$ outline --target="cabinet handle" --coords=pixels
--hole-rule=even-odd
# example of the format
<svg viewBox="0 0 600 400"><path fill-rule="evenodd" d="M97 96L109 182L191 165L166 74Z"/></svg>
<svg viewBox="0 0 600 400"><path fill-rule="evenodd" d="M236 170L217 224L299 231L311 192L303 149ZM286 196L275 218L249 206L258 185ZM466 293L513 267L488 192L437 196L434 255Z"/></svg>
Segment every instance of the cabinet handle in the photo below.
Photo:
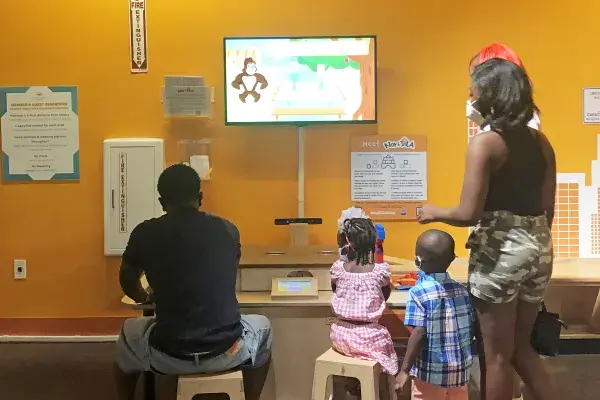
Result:
<svg viewBox="0 0 600 400"><path fill-rule="evenodd" d="M111 192L111 203L112 209L115 209L115 192L114 188Z"/></svg>

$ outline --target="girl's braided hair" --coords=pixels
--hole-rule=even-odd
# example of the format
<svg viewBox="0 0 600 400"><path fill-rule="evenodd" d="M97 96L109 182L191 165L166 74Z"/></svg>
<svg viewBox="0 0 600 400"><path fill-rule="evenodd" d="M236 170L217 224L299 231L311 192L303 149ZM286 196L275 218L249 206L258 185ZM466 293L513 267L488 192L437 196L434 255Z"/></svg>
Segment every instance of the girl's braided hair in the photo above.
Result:
<svg viewBox="0 0 600 400"><path fill-rule="evenodd" d="M374 263L374 259L376 240L376 230L372 221L367 218L351 218L344 221L343 227L338 241L340 245L350 261L355 261L361 265L365 265Z"/></svg>

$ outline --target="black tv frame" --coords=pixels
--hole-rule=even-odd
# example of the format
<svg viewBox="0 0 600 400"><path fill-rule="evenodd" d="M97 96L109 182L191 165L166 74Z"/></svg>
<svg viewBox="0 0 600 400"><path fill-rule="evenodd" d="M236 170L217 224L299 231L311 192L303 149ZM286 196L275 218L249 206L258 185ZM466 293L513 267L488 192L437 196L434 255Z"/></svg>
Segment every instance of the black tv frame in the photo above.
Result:
<svg viewBox="0 0 600 400"><path fill-rule="evenodd" d="M236 37L223 37L223 69L224 91L224 113L225 126L274 126L272 125L305 127L312 125L336 125L349 124L353 125L358 124L376 124L378 121L378 76L377 39L377 35L345 35L341 36L266 36L246 37L242 36ZM374 93L375 99L375 116L373 120L341 121L270 121L248 122L228 122L227 117L227 92L228 84L226 70L227 55L226 44L227 40L243 40L266 39L328 39L330 38L348 39L355 38L368 38L374 40L375 84Z"/></svg>

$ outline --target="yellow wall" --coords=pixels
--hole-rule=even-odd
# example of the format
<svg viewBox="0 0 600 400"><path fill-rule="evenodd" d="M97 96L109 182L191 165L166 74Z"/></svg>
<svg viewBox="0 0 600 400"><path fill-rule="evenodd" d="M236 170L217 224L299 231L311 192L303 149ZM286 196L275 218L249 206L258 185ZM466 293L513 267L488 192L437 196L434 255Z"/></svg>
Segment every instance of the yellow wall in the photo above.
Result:
<svg viewBox="0 0 600 400"><path fill-rule="evenodd" d="M284 243L287 239L287 228L273 226L273 218L295 215L297 138L292 128L227 128L223 127L222 86L222 36L373 34L379 35L379 126L310 128L307 139L306 192L307 215L324 217L324 225L311 229L314 243L334 243L334 225L341 209L349 206L349 134L427 134L429 139L429 197L434 204L451 205L459 198L466 138L465 103L469 83L467 64L474 51L493 40L509 43L522 57L534 81L544 128L556 147L561 172L589 172L589 161L595 157L597 127L582 125L581 87L600 85L597 21L600 3L590 0L574 0L553 8L543 0L511 1L492 7L464 1L433 0L422 2L328 0L281 1L149 0L149 75L131 76L128 67L128 0L77 1L69 0L35 1L1 0L0 5L0 85L79 85L80 97L81 182L63 184L0 184L0 317L31 317L124 315L129 312L118 304L121 293L116 280L118 260L103 257L102 176L102 140L109 137L157 136L166 138L170 161L176 159L176 138L192 134L213 139L214 180L205 185L206 209L231 219L240 227L244 244ZM161 81L165 74L201 74L218 89L215 122L208 124L192 121L165 121L159 100ZM415 238L424 228L414 223L388 224L387 253L411 258ZM12 259L28 259L28 280L13 281ZM451 229L461 248L466 236L465 230Z"/></svg>

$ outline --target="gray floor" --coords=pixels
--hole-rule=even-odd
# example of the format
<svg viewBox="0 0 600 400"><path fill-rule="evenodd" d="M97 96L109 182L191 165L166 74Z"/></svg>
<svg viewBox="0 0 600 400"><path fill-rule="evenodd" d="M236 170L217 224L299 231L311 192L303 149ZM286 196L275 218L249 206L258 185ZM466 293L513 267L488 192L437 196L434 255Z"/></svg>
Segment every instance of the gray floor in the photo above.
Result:
<svg viewBox="0 0 600 400"><path fill-rule="evenodd" d="M116 399L116 392L113 377L114 343L82 344L0 344L0 400L109 400ZM160 400L171 400L176 398L176 380L166 377L160 377L157 383Z"/></svg>
<svg viewBox="0 0 600 400"><path fill-rule="evenodd" d="M590 400L600 400L600 355L582 356L560 356L554 359L547 360L550 370L556 378L558 383L560 398L565 399Z"/></svg>
<svg viewBox="0 0 600 400"><path fill-rule="evenodd" d="M600 400L600 355L573 355L571 356L562 356L552 359L546 359L545 361L549 370L553 375L554 379L556 379L559 392L558 397L563 400ZM477 360L474 369L474 373L469 386L469 396L470 400L480 400L479 391L479 366ZM533 400L526 397L524 400Z"/></svg>
<svg viewBox="0 0 600 400"><path fill-rule="evenodd" d="M116 399L112 370L114 355L114 343L88 344L53 344L0 344L0 400L109 400ZM560 388L560 398L566 400L600 400L600 356L563 356L548 361L549 368L554 372ZM168 377L158 377L158 400L171 400L176 398L176 379ZM472 400L478 399L477 390L477 378L472 385Z"/></svg>

